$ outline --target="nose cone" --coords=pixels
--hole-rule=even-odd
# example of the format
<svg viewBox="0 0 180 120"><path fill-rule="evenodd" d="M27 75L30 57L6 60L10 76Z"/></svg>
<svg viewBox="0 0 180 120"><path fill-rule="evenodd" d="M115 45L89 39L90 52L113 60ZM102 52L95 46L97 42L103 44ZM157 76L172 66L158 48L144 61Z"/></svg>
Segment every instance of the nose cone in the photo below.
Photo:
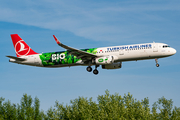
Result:
<svg viewBox="0 0 180 120"><path fill-rule="evenodd" d="M173 48L171 51L172 54L174 55L177 51Z"/></svg>

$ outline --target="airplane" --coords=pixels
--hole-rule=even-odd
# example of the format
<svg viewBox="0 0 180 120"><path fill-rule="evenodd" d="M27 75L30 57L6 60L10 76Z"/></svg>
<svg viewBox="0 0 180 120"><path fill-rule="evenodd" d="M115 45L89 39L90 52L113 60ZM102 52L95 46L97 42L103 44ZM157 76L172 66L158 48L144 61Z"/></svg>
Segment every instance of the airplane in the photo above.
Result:
<svg viewBox="0 0 180 120"><path fill-rule="evenodd" d="M96 75L100 72L96 69L101 65L103 70L104 69L118 69L122 67L122 62L129 61L145 60L150 59L155 59L156 65L156 67L159 67L158 60L160 58L168 57L174 55L176 52L176 50L168 45L163 43L154 43L156 42L150 43L137 44L129 45L116 46L106 47L95 48L83 49L78 49L70 47L60 42L54 34L53 36L57 44L61 47L67 50L63 51L56 52L42 53L38 53L32 50L21 37L20 38L18 34L11 34L11 36L14 47L16 54L17 57L13 56L5 56L10 58L9 62L21 64L26 65L41 67L45 67L49 68L60 67L82 66L87 66L86 70L89 72L93 71L91 66L95 65L95 70L94 68L93 73Z"/></svg>

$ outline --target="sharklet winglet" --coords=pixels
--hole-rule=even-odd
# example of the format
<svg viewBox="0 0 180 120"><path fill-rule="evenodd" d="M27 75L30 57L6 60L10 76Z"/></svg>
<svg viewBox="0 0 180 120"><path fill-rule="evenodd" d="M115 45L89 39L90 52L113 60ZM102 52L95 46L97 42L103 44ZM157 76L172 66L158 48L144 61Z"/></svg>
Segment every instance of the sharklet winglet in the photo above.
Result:
<svg viewBox="0 0 180 120"><path fill-rule="evenodd" d="M54 38L57 44L61 44L61 42L57 39L55 35L53 35Z"/></svg>

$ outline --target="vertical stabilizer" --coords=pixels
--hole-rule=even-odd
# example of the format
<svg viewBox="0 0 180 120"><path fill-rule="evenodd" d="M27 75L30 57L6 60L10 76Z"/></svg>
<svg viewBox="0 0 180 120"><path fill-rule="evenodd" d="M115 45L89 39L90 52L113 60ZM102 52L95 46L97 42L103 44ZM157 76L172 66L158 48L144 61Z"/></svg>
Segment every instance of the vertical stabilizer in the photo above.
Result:
<svg viewBox="0 0 180 120"><path fill-rule="evenodd" d="M28 55L39 54L35 52L24 42L25 41L21 39L18 34L11 34L11 36L14 47L17 57L26 56Z"/></svg>

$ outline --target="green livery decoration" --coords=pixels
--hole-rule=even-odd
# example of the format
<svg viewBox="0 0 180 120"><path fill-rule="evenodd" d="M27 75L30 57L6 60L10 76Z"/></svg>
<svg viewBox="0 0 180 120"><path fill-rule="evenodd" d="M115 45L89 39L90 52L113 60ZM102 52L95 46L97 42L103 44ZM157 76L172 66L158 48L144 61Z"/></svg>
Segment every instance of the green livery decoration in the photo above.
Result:
<svg viewBox="0 0 180 120"><path fill-rule="evenodd" d="M43 53L40 55L39 56L41 60L43 65L46 66L50 66L64 64L71 64L76 63L82 59L79 59L75 56L71 54L70 55L70 51L60 51L62 52L57 52ZM96 54L97 52L97 48L91 48L89 49L79 49L81 50L89 53Z"/></svg>
<svg viewBox="0 0 180 120"><path fill-rule="evenodd" d="M103 62L104 60L102 58L97 61L99 62Z"/></svg>

